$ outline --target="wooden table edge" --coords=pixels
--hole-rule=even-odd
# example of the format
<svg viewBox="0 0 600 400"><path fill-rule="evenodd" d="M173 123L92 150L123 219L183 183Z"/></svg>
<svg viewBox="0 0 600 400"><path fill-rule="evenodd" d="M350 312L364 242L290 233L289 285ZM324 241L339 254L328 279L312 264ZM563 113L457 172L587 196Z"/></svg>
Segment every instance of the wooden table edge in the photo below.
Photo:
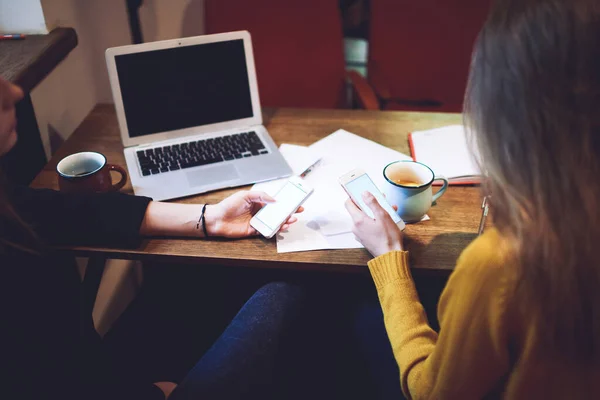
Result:
<svg viewBox="0 0 600 400"><path fill-rule="evenodd" d="M367 265L340 264L282 260L267 260L217 257L179 254L160 254L128 249L119 249L76 247L55 247L54 251L68 255L79 257L118 259L146 262L190 265L202 267L222 266L227 267L240 267L260 269L289 270L304 272L346 273L351 275L362 274L369 275L369 269ZM447 277L453 270L448 269L429 268L411 268L413 276L435 276Z"/></svg>
<svg viewBox="0 0 600 400"><path fill-rule="evenodd" d="M21 87L25 92L29 92L35 88L45 77L49 75L60 62L64 60L67 56L78 44L78 37L76 31L72 28L60 27L54 29L46 35L51 36L56 36L56 39L25 67L21 73L14 77L13 82Z"/></svg>

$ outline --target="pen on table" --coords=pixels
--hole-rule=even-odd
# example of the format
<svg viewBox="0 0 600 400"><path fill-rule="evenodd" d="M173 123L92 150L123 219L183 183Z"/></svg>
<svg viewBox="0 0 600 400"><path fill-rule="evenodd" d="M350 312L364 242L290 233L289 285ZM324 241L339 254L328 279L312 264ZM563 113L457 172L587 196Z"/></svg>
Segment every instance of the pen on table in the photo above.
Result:
<svg viewBox="0 0 600 400"><path fill-rule="evenodd" d="M0 34L0 40L16 40L25 39L26 35L22 34Z"/></svg>
<svg viewBox="0 0 600 400"><path fill-rule="evenodd" d="M484 196L483 200L481 208L482 208L482 213L478 231L478 235L480 235L484 232L485 222L487 218L489 211L488 196Z"/></svg>
<svg viewBox="0 0 600 400"><path fill-rule="evenodd" d="M322 159L320 158L317 160L307 168L304 171L300 176L301 178L305 178L308 174L312 172L316 166L320 163Z"/></svg>

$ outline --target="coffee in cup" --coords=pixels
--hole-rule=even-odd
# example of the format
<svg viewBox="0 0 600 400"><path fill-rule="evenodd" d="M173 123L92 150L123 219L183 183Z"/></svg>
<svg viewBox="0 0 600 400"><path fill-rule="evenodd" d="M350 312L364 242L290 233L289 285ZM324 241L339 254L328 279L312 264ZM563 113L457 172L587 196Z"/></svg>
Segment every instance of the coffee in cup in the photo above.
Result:
<svg viewBox="0 0 600 400"><path fill-rule="evenodd" d="M398 215L406 222L416 222L422 219L429 210L433 203L441 197L447 189L448 185L448 181L445 177L439 176L435 176L434 172L427 166L421 163L412 161L397 161L387 165L384 169L383 173L386 183L384 189L387 199L390 204L398 207ZM436 180L443 180L443 187L433 196L432 183Z"/></svg>
<svg viewBox="0 0 600 400"><path fill-rule="evenodd" d="M417 182L413 180L409 180L401 179L393 182L397 184L398 185L408 187L417 187L422 185L422 183Z"/></svg>
<svg viewBox="0 0 600 400"><path fill-rule="evenodd" d="M116 191L122 188L125 184L127 180L127 173L122 167L112 164L108 164L106 158L103 154L95 152L80 152L68 156L62 159L57 165L56 169L58 176L59 187L61 191L74 192L91 192L96 193L103 192ZM112 183L112 179L110 171L115 171L121 174L121 179L115 184Z"/></svg>

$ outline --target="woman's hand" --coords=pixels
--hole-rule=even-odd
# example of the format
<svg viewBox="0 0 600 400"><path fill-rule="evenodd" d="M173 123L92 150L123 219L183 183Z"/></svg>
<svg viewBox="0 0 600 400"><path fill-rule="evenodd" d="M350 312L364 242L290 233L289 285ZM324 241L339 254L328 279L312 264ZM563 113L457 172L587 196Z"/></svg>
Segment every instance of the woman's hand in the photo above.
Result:
<svg viewBox="0 0 600 400"><path fill-rule="evenodd" d="M215 237L240 238L259 234L256 230L250 226L250 219L266 204L275 201L272 197L262 192L241 191L234 194L217 204L207 206L205 213L205 221L208 235ZM147 236L176 236L203 237L203 231L199 222L203 206L202 204L182 204L158 202L150 202L140 228L140 234ZM287 229L289 225L297 221L297 217L291 216L283 225L281 230ZM298 214L303 211L302 206L297 210Z"/></svg>
<svg viewBox="0 0 600 400"><path fill-rule="evenodd" d="M265 205L276 200L264 192L241 191L234 194L215 205L208 205L205 214L206 222L206 226L209 236L218 236L230 238L238 238L256 235L259 233L250 225L251 218ZM280 230L286 229L298 219L292 215L284 224ZM300 207L296 213L302 212L304 208Z"/></svg>
<svg viewBox="0 0 600 400"><path fill-rule="evenodd" d="M363 198L366 204L374 214L375 219L371 218L358 208L352 200L348 199L345 204L346 208L351 216L354 223L353 232L360 243L375 257L379 256L388 252L396 250L403 250L403 236L401 231L386 211L381 206L371 193L365 191Z"/></svg>

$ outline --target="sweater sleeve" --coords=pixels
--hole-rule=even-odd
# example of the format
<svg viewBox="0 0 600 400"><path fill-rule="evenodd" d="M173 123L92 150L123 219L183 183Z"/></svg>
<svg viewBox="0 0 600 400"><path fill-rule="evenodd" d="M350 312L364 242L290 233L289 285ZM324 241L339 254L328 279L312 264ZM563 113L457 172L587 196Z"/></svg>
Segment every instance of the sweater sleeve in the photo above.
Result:
<svg viewBox="0 0 600 400"><path fill-rule="evenodd" d="M132 196L117 192L101 194L75 194L43 189L34 189L19 186L14 188L9 192L11 202L21 218L32 227L38 236L46 243L52 245L83 245L133 247L137 246L141 239L139 230L148 205L151 199L143 197Z"/></svg>
<svg viewBox="0 0 600 400"><path fill-rule="evenodd" d="M440 331L439 335L429 327L425 312L419 300L408 266L408 252L394 252L383 255L371 261L369 267L376 285L384 316L386 328L401 374L401 384L406 397L418 399L443 398L479 399L502 389L504 376L509 372L508 331L505 315L506 284L494 234L490 232L477 240L461 255L458 264L442 294L438 308Z"/></svg>

